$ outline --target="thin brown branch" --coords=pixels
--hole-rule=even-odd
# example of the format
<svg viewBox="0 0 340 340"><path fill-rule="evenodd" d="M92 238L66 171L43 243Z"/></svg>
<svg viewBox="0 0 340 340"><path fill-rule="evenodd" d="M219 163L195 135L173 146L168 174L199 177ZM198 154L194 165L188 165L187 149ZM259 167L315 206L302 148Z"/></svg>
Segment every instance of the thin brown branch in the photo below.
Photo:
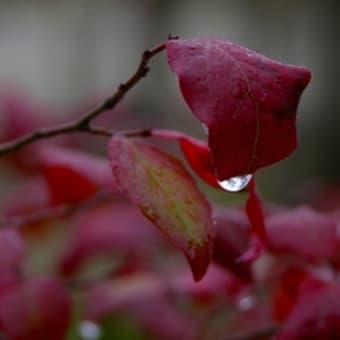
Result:
<svg viewBox="0 0 340 340"><path fill-rule="evenodd" d="M163 43L151 49L145 50L142 55L140 62L134 74L124 83L120 84L115 93L110 97L105 100L101 105L91 112L83 116L77 123L81 126L88 126L89 122L96 117L105 111L113 109L123 98L128 91L141 80L141 78L145 77L149 70L149 66L148 65L151 58L165 49L165 44ZM169 37L169 39L175 39L178 37Z"/></svg>
<svg viewBox="0 0 340 340"><path fill-rule="evenodd" d="M106 99L103 103L93 110L87 113L77 120L64 124L38 130L8 142L0 144L0 157L12 152L16 151L27 145L39 140L48 138L63 134L79 132L107 136L111 136L112 132L101 128L93 127L90 125L93 119L106 111L114 109L116 106L131 89L148 73L150 60L156 55L165 49L165 44L163 43L153 48L144 51L142 55L138 66L136 70L126 82L120 84L114 94ZM146 137L151 136L143 130L138 133L130 134L125 135L129 137L139 136ZM177 39L177 37L169 37L169 39Z"/></svg>
<svg viewBox="0 0 340 340"><path fill-rule="evenodd" d="M25 135L8 142L2 143L0 146L0 157L11 152L16 151L20 149L24 146L32 143L41 139L49 138L55 136L68 133L75 132L77 128L74 123L68 123L68 124L53 126L55 127L41 129Z"/></svg>

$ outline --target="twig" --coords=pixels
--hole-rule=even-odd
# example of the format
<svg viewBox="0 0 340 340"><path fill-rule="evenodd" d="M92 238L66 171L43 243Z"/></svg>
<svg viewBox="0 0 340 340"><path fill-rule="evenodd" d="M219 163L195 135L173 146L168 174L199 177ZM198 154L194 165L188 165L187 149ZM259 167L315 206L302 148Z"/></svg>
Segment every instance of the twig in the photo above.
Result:
<svg viewBox="0 0 340 340"><path fill-rule="evenodd" d="M68 123L38 130L8 142L0 144L0 157L12 152L19 150L21 148L38 140L52 137L63 134L79 132L106 136L110 137L113 132L111 131L96 127L91 126L90 124L92 120L104 112L115 108L118 103L122 100L126 93L136 85L149 71L149 61L156 55L165 49L165 44L163 43L153 48L144 51L139 64L136 70L126 82L120 84L114 94L106 99L103 103L93 110L84 115L79 119L72 121ZM132 134L128 133L124 135L131 137L138 136L147 137L150 135L144 131L148 130L141 130ZM177 39L177 37L170 36L169 39Z"/></svg>

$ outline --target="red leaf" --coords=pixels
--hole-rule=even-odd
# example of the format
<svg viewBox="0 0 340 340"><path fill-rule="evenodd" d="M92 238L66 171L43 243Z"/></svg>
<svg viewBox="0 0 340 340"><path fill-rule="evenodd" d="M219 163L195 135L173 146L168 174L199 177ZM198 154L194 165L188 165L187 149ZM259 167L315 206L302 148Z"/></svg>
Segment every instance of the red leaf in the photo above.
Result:
<svg viewBox="0 0 340 340"><path fill-rule="evenodd" d="M70 299L65 289L59 282L54 279L43 277L35 277L23 282L13 284L0 294L0 330L4 333L12 340L57 340L64 339L70 320Z"/></svg>
<svg viewBox="0 0 340 340"><path fill-rule="evenodd" d="M60 272L65 275L73 274L76 271L87 261L97 256L107 256L109 259L113 257L118 258L121 256L126 262L133 261L140 269L152 264L152 260L156 255L158 248L159 235L151 228L151 223L145 219L136 207L128 203L111 203L103 204L74 217L71 221L70 241L68 242L60 260L59 267Z"/></svg>
<svg viewBox="0 0 340 340"><path fill-rule="evenodd" d="M232 177L255 172L258 168L266 166L285 158L296 148L297 143L295 122L298 102L301 94L311 78L311 74L306 68L284 64L270 59L240 46L224 40L212 38L185 40L169 40L166 44L169 63L172 69L179 77L180 86L184 97L189 106L201 122L207 126L209 133L209 146L211 150L219 179L224 180Z"/></svg>
<svg viewBox="0 0 340 340"><path fill-rule="evenodd" d="M113 188L112 181L112 177L109 165L106 160L79 151L51 145L44 145L39 150L39 162L49 187L51 204L56 205L66 203L74 204L92 196L101 189Z"/></svg>
<svg viewBox="0 0 340 340"><path fill-rule="evenodd" d="M249 262L236 261L247 249L250 239L250 225L244 212L230 209L220 209L214 211L214 216L216 221L217 231L214 246L213 260L237 276L246 281L252 281L252 276L251 268Z"/></svg>
<svg viewBox="0 0 340 340"><path fill-rule="evenodd" d="M242 290L246 287L233 276L215 266L211 266L205 277L198 283L194 282L187 272L174 273L170 276L159 275L155 273L139 273L99 283L90 288L86 294L84 307L86 319L99 320L115 313L122 315L124 311L137 320L150 332L156 336L151 339L199 339L197 331L202 331L196 328L202 320L191 310L182 307L181 302L197 302L205 306L210 303L214 303L212 307L220 306L221 301L236 301ZM193 337L188 334L190 329L195 332Z"/></svg>
<svg viewBox="0 0 340 340"><path fill-rule="evenodd" d="M96 320L105 318L108 315L114 312L132 304L145 304L145 301L149 301L155 298L157 299L165 294L167 288L158 275L138 273L137 274L121 277L114 280L101 282L89 290L86 297L85 311L85 315L87 318Z"/></svg>
<svg viewBox="0 0 340 340"><path fill-rule="evenodd" d="M185 157L189 164L204 181L214 187L221 189L218 183L214 166L212 158L211 152L208 146L205 142L186 136L180 137L180 146Z"/></svg>
<svg viewBox="0 0 340 340"><path fill-rule="evenodd" d="M155 136L170 139L178 140L182 151L186 159L192 168L202 180L214 187L221 189L220 185L218 183L215 169L212 157L211 152L207 143L203 141L196 139L192 137L176 131L164 130L152 130L152 135Z"/></svg>
<svg viewBox="0 0 340 340"><path fill-rule="evenodd" d="M186 297L191 296L194 300L203 304L207 304L218 301L224 298L227 298L235 301L238 297L241 291L245 286L243 282L218 266L212 264L204 278L199 283L193 282L187 273L181 273L177 275L170 280L170 285L173 290Z"/></svg>
<svg viewBox="0 0 340 340"><path fill-rule="evenodd" d="M264 246L268 243L267 239L267 235L265 225L263 208L260 200L255 189L255 181L253 177L248 185L249 193L246 205L246 210L247 214L252 230Z"/></svg>
<svg viewBox="0 0 340 340"><path fill-rule="evenodd" d="M13 271L17 271L20 267L24 259L25 253L25 245L23 240L20 234L15 230L5 229L0 231L0 271L7 270Z"/></svg>
<svg viewBox="0 0 340 340"><path fill-rule="evenodd" d="M281 275L279 280L278 285L275 290L273 295L274 311L273 309L275 319L280 321L285 320L290 313L295 303L299 293L299 289L302 282L308 277L308 273L303 269L299 267L288 267Z"/></svg>
<svg viewBox="0 0 340 340"><path fill-rule="evenodd" d="M168 155L157 148L144 143L131 141L123 137L115 136L109 143L109 157L116 183L142 211L144 215L148 218L178 247L183 251L190 264L195 280L200 280L206 272L211 257L215 228L211 216L211 208L204 196L199 191L193 179L178 159Z"/></svg>
<svg viewBox="0 0 340 340"><path fill-rule="evenodd" d="M103 319L107 316L116 313L120 316L126 314L139 324L148 334L148 339L160 339L164 340L183 339L193 340L198 338L191 333L197 334L197 321L183 309L176 306L176 299L172 298L169 299L169 292L174 296L177 292L169 281L157 275L145 273L141 273L132 276L124 277L111 281L102 282L90 289L85 298L85 318L94 320Z"/></svg>
<svg viewBox="0 0 340 340"><path fill-rule="evenodd" d="M277 337L278 340L321 339L340 339L340 308L338 303L340 295L340 285L337 283L333 283L327 286L314 287L304 290L298 299L287 321L283 324Z"/></svg>
<svg viewBox="0 0 340 340"><path fill-rule="evenodd" d="M266 219L269 249L274 252L286 252L311 259L329 259L335 254L336 248L336 223L332 217L316 212L309 208L305 207L301 207L271 216Z"/></svg>

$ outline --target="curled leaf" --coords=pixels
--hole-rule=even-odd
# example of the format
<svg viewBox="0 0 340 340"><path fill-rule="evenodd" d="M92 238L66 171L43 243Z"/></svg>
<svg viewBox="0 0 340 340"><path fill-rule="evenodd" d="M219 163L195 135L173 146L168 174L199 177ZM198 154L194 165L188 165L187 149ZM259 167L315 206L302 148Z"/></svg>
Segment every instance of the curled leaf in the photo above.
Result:
<svg viewBox="0 0 340 340"><path fill-rule="evenodd" d="M221 39L209 38L183 40L170 40L165 44L171 69L178 75L181 89L186 102L200 121L208 127L209 144L219 180L223 180L233 177L255 172L259 168L269 165L286 157L292 153L297 145L296 128L295 124L297 107L301 93L307 85L311 77L310 71L303 67L284 64L270 59L236 44Z"/></svg>
<svg viewBox="0 0 340 340"><path fill-rule="evenodd" d="M208 184L216 188L221 189L216 176L216 172L213 161L211 152L208 145L205 141L199 140L193 137L180 132L168 130L153 130L151 135L158 137L178 141L182 152L187 161L191 167L200 178Z"/></svg>

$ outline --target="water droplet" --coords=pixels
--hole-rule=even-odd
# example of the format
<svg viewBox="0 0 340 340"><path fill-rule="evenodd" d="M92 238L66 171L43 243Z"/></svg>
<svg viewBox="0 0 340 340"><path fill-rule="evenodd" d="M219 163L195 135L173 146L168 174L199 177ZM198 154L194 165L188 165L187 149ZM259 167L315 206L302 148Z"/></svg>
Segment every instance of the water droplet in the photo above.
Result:
<svg viewBox="0 0 340 340"><path fill-rule="evenodd" d="M202 125L204 131L208 136L209 130L206 124L202 123L201 125Z"/></svg>
<svg viewBox="0 0 340 340"><path fill-rule="evenodd" d="M248 174L246 175L233 177L226 180L220 181L218 183L222 189L223 189L230 192L238 192L244 189L249 183L252 178L252 174Z"/></svg>
<svg viewBox="0 0 340 340"><path fill-rule="evenodd" d="M249 310L255 307L256 303L256 301L254 297L250 295L246 296L244 296L239 299L238 302L238 306L240 310L245 311Z"/></svg>
<svg viewBox="0 0 340 340"><path fill-rule="evenodd" d="M99 339L101 335L101 331L98 325L92 321L84 320L85 321L81 321L79 327L79 332L81 336L81 339L86 340L97 340Z"/></svg>

